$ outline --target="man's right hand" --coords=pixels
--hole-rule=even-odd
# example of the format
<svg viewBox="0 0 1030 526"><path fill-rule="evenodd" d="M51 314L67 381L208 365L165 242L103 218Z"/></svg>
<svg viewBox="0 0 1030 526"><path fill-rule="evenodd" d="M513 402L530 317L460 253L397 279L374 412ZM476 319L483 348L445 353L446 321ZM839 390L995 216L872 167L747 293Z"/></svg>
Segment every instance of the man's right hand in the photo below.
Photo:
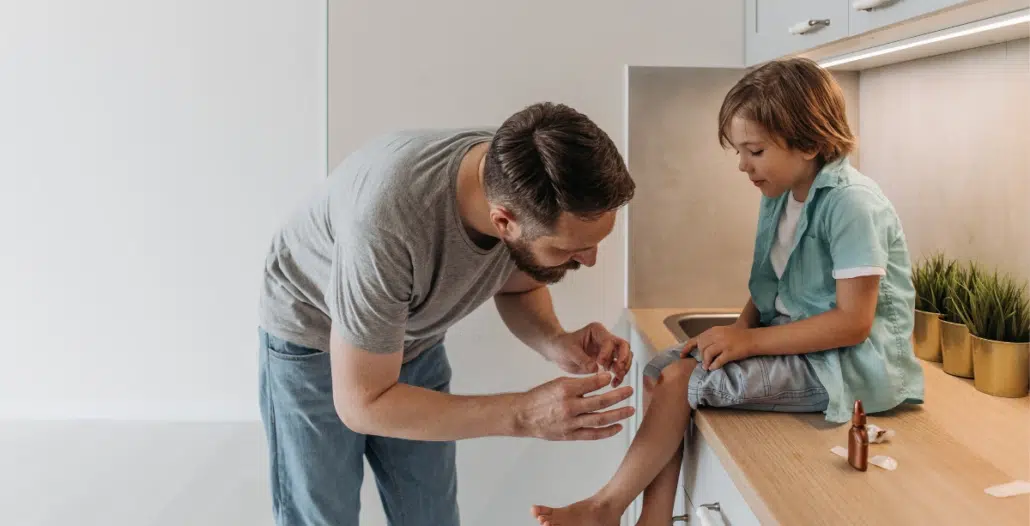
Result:
<svg viewBox="0 0 1030 526"><path fill-rule="evenodd" d="M629 398L632 394L632 387L624 386L601 395L585 396L589 393L602 389L612 381L612 375L606 371L588 377L576 378L565 377L556 379L539 386L521 395L515 405L518 435L542 438L548 440L597 440L611 437L621 431L622 425L615 423L630 417L635 412L631 406L601 411Z"/></svg>

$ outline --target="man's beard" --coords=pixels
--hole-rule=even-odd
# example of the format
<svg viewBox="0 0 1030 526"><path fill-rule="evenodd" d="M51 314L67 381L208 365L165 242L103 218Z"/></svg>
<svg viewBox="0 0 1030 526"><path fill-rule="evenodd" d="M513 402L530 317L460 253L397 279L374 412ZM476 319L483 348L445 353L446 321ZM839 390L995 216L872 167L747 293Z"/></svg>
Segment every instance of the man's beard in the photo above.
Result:
<svg viewBox="0 0 1030 526"><path fill-rule="evenodd" d="M574 270L580 268L580 263L573 261L557 266L552 267L542 266L538 264L528 245L525 241L513 241L503 240L509 250L512 259L518 269L540 283L549 284L555 284L562 280L568 270Z"/></svg>

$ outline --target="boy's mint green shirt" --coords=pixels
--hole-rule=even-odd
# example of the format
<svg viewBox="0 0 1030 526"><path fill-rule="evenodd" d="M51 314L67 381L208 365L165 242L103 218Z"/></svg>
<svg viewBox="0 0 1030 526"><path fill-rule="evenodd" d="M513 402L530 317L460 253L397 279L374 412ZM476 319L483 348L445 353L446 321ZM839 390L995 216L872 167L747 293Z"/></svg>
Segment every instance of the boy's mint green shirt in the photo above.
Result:
<svg viewBox="0 0 1030 526"><path fill-rule="evenodd" d="M804 204L797 226L793 248L781 279L777 278L769 258L780 217L790 193L774 199L762 197L749 289L763 324L768 326L777 315L775 300L778 294L795 322L826 312L836 306L836 280L867 274L870 268L883 269L874 322L869 337L857 346L804 354L829 394L826 420L842 423L851 419L855 400L860 398L867 413L876 413L891 409L903 403L922 404L924 393L923 371L913 352L911 338L914 322L915 293L911 278L911 261L900 221L892 205L875 182L860 173L845 159L826 165L818 174Z"/></svg>

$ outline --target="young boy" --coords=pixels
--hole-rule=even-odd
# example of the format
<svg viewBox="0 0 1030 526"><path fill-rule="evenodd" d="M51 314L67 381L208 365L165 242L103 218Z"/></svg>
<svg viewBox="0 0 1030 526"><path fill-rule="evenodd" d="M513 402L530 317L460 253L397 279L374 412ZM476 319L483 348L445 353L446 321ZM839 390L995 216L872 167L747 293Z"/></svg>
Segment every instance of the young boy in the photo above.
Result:
<svg viewBox="0 0 1030 526"><path fill-rule="evenodd" d="M672 514L682 453L681 442L693 407L717 407L792 412L823 412L828 422L843 423L850 419L855 399L861 399L868 413L883 412L904 403L923 403L923 375L910 345L915 305L910 260L901 224L892 206L876 184L851 166L846 158L855 142L846 120L843 93L831 75L808 59L788 59L769 63L749 73L727 94L719 114L719 135L722 146L734 148L740 157L739 168L763 194L749 286L750 298L734 325L715 327L657 356L644 368L650 398L640 429L614 478L594 496L565 508L533 507L533 514L545 526L617 526L624 511L643 490L645 504L638 525L667 525Z"/></svg>

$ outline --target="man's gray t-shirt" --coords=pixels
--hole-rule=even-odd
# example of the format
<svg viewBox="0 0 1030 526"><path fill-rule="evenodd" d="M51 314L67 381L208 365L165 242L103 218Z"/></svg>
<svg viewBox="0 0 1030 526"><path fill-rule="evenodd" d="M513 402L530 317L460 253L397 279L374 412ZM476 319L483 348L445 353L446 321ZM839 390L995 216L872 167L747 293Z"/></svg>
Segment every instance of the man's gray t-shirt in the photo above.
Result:
<svg viewBox="0 0 1030 526"><path fill-rule="evenodd" d="M409 131L380 136L347 157L274 237L265 265L258 321L265 331L299 345L328 351L331 325L352 345L376 353L404 352L405 362L442 341L446 330L499 291L515 268L506 246L499 242L489 249L480 248L470 239L462 223L457 206L456 182L460 163L470 148L492 138L492 129Z"/></svg>

